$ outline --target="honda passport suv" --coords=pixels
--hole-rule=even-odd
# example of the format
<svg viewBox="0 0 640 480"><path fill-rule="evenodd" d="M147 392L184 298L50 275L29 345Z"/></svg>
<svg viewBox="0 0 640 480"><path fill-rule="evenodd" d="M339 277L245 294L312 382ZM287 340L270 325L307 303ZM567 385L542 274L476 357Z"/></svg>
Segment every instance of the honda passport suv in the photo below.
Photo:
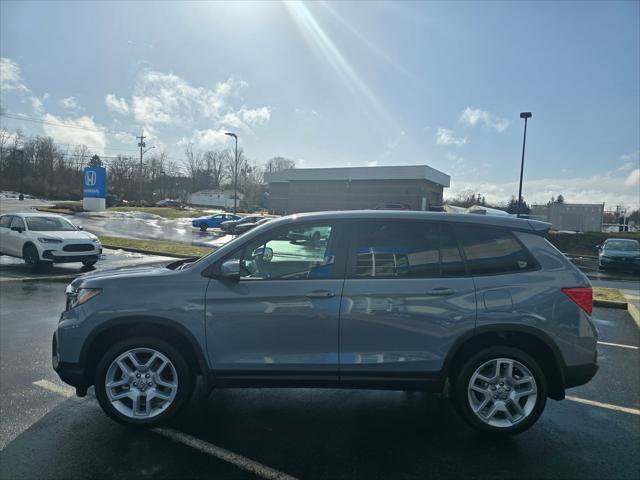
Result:
<svg viewBox="0 0 640 480"><path fill-rule="evenodd" d="M540 416L548 398L563 400L566 389L586 383L597 373L596 331L591 320L593 294L589 280L543 237L550 224L523 219L425 212L349 211L294 215L267 222L201 259L175 262L164 267L145 267L107 271L80 276L67 287L67 304L53 337L53 368L82 397L92 384L101 407L111 418L127 424L155 425L176 414L190 398L196 377L201 377L205 395L216 387L304 387L421 390L448 393L463 418L474 428L490 432L517 433L529 428ZM326 231L319 241L299 239L299 231Z"/></svg>

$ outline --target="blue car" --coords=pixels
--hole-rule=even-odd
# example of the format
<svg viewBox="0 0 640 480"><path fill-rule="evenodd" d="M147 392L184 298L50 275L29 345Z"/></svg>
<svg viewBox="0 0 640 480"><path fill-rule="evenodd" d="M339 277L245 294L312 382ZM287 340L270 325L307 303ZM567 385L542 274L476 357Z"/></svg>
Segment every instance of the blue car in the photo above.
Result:
<svg viewBox="0 0 640 480"><path fill-rule="evenodd" d="M198 228L202 231L205 231L209 228L219 228L221 223L227 221L234 220L238 220L242 217L234 214L223 213L219 213L214 215L209 216L205 216L192 220L192 226Z"/></svg>

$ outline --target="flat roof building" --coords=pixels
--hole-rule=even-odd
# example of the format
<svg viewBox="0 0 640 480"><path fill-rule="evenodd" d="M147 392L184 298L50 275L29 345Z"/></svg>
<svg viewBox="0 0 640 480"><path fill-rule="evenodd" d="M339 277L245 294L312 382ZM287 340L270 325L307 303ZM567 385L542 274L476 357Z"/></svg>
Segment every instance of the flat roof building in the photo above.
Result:
<svg viewBox="0 0 640 480"><path fill-rule="evenodd" d="M273 213L282 214L316 211L364 209L373 209L380 205L389 203L406 204L412 210L427 210L431 207L441 205L443 200L443 188L450 186L450 177L442 172L426 165L404 166L321 168L290 169L272 173L265 173L265 179L269 187L269 208Z"/></svg>
<svg viewBox="0 0 640 480"><path fill-rule="evenodd" d="M552 203L547 205L532 205L529 218L543 221L551 223L553 229L583 232L600 232L602 228L604 208L604 204L582 204L560 203Z"/></svg>

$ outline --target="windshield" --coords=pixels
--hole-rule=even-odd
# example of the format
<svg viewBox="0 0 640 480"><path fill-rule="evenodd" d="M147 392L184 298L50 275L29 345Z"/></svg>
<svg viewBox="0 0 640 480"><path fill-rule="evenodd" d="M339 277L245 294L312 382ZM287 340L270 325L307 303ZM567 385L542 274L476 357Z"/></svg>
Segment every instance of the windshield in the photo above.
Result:
<svg viewBox="0 0 640 480"><path fill-rule="evenodd" d="M608 241L605 245L605 250L628 251L630 252L635 251L640 251L640 243L635 240L618 240L614 241Z"/></svg>
<svg viewBox="0 0 640 480"><path fill-rule="evenodd" d="M26 217L26 221L29 231L73 231L77 230L76 227L67 220L59 217Z"/></svg>

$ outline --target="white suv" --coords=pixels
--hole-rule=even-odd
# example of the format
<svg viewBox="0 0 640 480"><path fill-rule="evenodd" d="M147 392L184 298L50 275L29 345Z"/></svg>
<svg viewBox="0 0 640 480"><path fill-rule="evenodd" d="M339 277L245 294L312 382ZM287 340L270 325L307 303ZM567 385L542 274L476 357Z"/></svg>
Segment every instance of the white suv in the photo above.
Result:
<svg viewBox="0 0 640 480"><path fill-rule="evenodd" d="M0 216L0 254L23 258L26 264L34 270L41 266L56 263L81 262L85 266L92 266L97 262L102 252L102 247L99 241L98 237L75 226L65 218L59 215L28 213L14 213Z"/></svg>

